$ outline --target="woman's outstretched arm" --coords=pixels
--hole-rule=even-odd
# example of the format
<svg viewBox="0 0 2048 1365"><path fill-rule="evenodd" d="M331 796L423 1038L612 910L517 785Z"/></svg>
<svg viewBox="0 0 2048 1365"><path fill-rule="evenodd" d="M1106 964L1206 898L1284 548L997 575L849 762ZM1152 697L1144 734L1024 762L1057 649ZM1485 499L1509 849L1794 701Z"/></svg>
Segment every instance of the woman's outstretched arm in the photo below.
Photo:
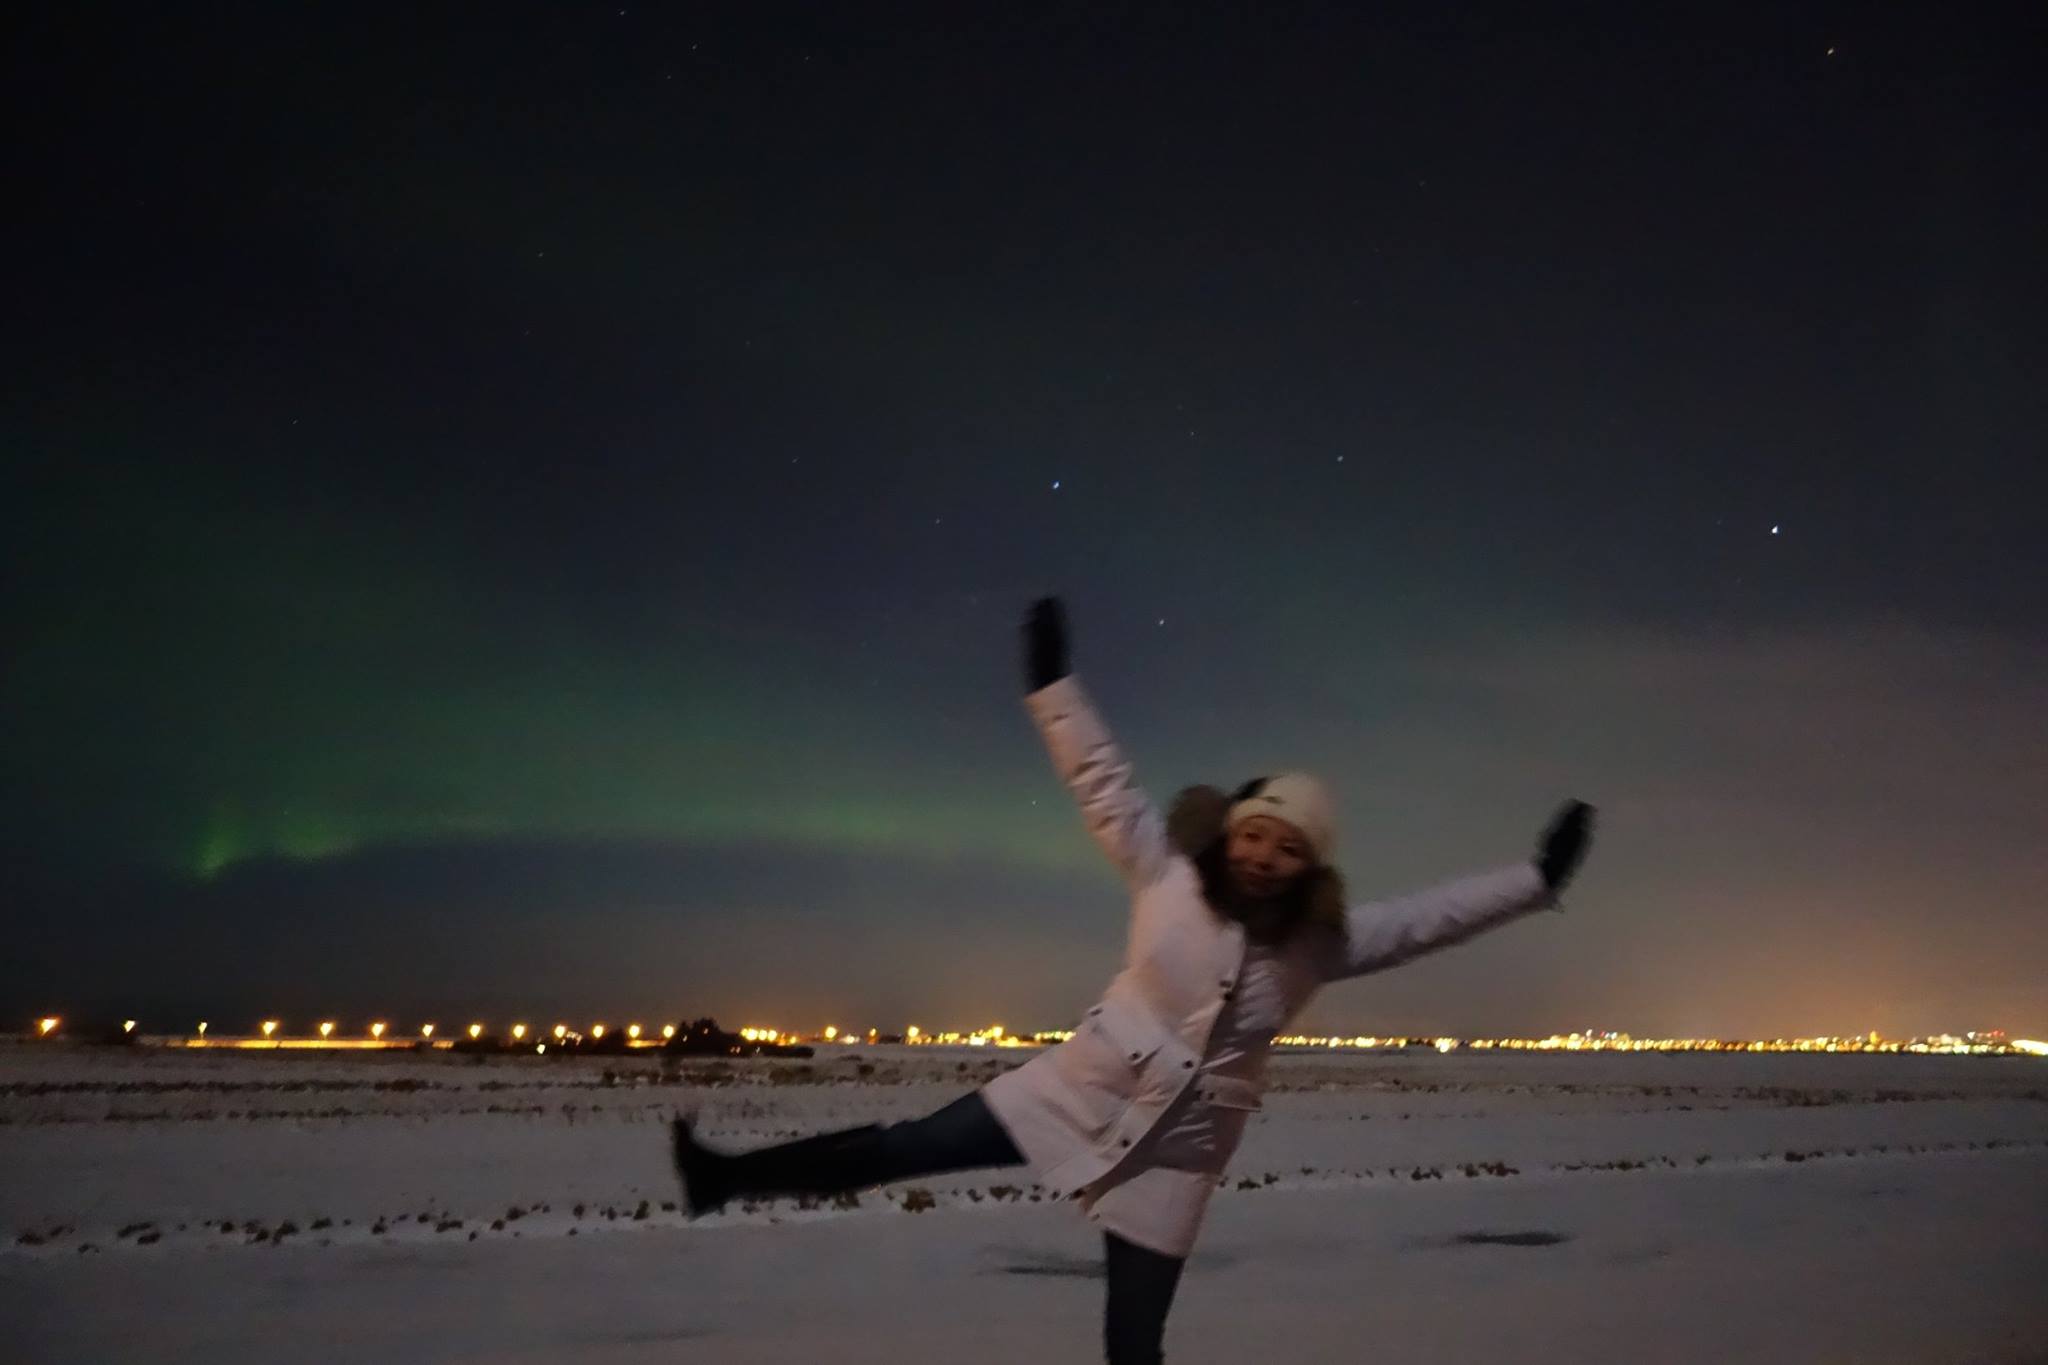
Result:
<svg viewBox="0 0 2048 1365"><path fill-rule="evenodd" d="M1117 748L1104 723L1069 667L1069 647L1063 606L1056 597L1034 601L1024 625L1026 706L1040 730L1056 769L1076 799L1090 833L1134 889L1151 883L1163 873L1174 854L1161 815L1133 778L1133 767Z"/></svg>
<svg viewBox="0 0 2048 1365"><path fill-rule="evenodd" d="M1402 897L1356 905L1347 910L1345 939L1325 965L1325 979L1339 979L1379 971L1467 940L1529 912L1554 904L1557 894L1576 871L1590 841L1593 807L1573 800L1559 811L1540 839L1538 853L1534 860L1466 877Z"/></svg>

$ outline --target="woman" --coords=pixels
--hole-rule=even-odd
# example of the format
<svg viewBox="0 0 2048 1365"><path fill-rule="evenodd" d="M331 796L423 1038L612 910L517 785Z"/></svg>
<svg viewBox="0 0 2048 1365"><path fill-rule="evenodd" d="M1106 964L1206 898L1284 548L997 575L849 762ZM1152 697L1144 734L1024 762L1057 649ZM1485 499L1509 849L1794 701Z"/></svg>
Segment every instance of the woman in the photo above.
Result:
<svg viewBox="0 0 2048 1365"><path fill-rule="evenodd" d="M674 1154L692 1217L743 1194L826 1193L948 1171L1028 1163L1048 1193L1075 1199L1104 1229L1107 1265L1106 1348L1110 1365L1159 1362L1166 1314L1210 1198L1260 1098L1269 1043L1326 982L1385 969L1551 904L1584 855L1592 808L1569 802L1543 834L1537 858L1403 898L1345 908L1341 879L1329 862L1334 836L1331 803L1315 778L1293 773L1248 782L1229 798L1212 788L1189 788L1162 822L1069 670L1064 614L1057 599L1041 599L1025 622L1028 706L1092 833L1123 875L1134 905L1125 966L1071 1038L923 1119L831 1133L741 1154L717 1153L697 1143L687 1118L674 1123Z"/></svg>

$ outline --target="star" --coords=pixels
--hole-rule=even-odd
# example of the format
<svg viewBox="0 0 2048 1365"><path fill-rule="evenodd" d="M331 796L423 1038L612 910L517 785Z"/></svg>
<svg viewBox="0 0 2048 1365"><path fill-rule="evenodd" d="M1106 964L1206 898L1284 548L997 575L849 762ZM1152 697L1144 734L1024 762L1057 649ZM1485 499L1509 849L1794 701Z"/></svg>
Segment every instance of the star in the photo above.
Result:
<svg viewBox="0 0 2048 1365"><path fill-rule="evenodd" d="M1061 481L1057 479L1052 481L1051 487L1053 491L1058 491L1061 487Z"/></svg>
<svg viewBox="0 0 2048 1365"><path fill-rule="evenodd" d="M1780 531L1779 525L1773 525L1770 530L1770 534L1774 535L1778 535Z"/></svg>

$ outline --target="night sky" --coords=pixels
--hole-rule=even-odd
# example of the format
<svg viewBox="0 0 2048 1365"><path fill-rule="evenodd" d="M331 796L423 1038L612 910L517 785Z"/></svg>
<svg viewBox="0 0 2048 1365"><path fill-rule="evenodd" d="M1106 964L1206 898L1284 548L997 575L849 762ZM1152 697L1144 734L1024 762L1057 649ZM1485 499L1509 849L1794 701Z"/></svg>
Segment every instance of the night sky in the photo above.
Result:
<svg viewBox="0 0 2048 1365"><path fill-rule="evenodd" d="M1318 999L1303 1024L1346 1031L1718 1036L2048 1028L2048 468L2043 37L2014 7L1928 7L1907 27L1848 4L1678 18L1651 7L1250 6L274 5L31 7L6 44L15 169L5 417L5 1020L102 1008L150 1020L718 1016L726 1024L1062 1027L1119 965L1126 903L1051 773L1021 705L1016 626L1032 596L1067 597L1080 672L1155 796L1297 766L1326 775L1340 800L1339 861L1360 897L1525 857L1558 800L1595 801L1600 835L1566 911Z"/></svg>

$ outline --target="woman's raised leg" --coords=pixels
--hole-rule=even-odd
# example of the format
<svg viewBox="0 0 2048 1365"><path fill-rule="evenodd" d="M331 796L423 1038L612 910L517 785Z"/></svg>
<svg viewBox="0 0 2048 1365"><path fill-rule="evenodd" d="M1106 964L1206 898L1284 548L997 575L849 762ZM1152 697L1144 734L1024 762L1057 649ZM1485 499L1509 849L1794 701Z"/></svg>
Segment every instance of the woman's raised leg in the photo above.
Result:
<svg viewBox="0 0 2048 1365"><path fill-rule="evenodd" d="M689 1120L679 1117L672 1122L673 1155L691 1217L711 1211L735 1197L783 1194L830 1194L929 1174L1019 1164L1025 1160L978 1092L972 1092L921 1118L887 1125L869 1125L810 1137L742 1153L721 1153L698 1145Z"/></svg>
<svg viewBox="0 0 2048 1365"><path fill-rule="evenodd" d="M1107 1365L1162 1365L1164 1327L1184 1264L1183 1258L1166 1255L1135 1244L1112 1233L1104 1233L1107 1282L1104 1333Z"/></svg>

